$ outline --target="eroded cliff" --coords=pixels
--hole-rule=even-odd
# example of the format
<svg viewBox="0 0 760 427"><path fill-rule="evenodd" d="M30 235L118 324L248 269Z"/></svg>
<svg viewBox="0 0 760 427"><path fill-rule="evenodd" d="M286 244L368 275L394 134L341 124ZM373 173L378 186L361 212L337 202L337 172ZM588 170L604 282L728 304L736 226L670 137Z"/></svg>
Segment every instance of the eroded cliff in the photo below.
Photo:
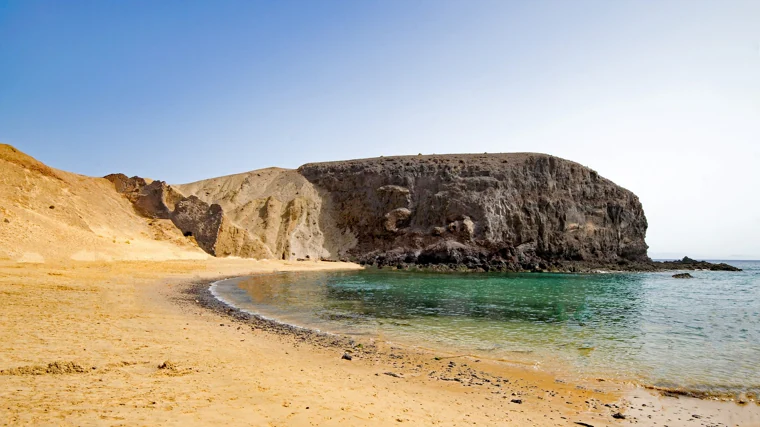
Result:
<svg viewBox="0 0 760 427"><path fill-rule="evenodd" d="M596 265L648 262L645 239L647 223L641 204L633 193L598 175L595 171L574 162L543 154L516 153L504 154L420 156L390 157L303 165L298 171L316 187L327 204L333 207L336 227L356 236L356 245L345 251L349 257L366 263L395 265L410 264L463 266L488 270L511 270L565 268L572 263Z"/></svg>

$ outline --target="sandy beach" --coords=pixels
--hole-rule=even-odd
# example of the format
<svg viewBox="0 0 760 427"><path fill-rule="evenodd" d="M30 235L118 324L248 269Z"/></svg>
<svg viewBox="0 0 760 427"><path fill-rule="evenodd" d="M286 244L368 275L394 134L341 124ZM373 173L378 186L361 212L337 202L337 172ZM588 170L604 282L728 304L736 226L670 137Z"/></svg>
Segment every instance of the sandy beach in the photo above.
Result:
<svg viewBox="0 0 760 427"><path fill-rule="evenodd" d="M384 342L352 342L345 338L288 332L209 303L206 283L225 277L281 271L359 268L347 263L262 261L231 259L212 259L152 262L66 262L39 264L4 262L0 265L0 293L2 297L0 369L0 419L4 425L355 425L595 425L760 425L760 406L657 396L631 385L592 381L587 384L565 384L538 370L459 355L432 354L419 349L398 347ZM344 353L352 355L351 361L342 358Z"/></svg>

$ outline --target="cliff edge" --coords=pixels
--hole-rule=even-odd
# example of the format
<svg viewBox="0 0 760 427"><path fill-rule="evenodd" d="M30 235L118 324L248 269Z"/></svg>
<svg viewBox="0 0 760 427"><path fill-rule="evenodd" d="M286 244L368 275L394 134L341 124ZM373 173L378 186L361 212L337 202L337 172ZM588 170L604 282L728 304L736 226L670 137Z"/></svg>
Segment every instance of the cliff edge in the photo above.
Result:
<svg viewBox="0 0 760 427"><path fill-rule="evenodd" d="M356 245L346 251L346 256L367 264L386 265L418 264L506 271L524 270L567 269L569 265L623 265L649 262L645 240L647 221L638 196L598 175L595 171L574 162L544 154L528 153L505 154L472 154L388 157L304 165L297 170L317 188L325 201L334 208L336 227L356 235Z"/></svg>

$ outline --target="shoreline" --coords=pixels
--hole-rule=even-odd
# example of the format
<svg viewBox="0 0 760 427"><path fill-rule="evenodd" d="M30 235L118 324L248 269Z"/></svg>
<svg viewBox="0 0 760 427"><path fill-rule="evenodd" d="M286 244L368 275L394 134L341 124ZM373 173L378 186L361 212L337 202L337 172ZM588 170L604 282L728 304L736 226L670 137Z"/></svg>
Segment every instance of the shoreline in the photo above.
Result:
<svg viewBox="0 0 760 427"><path fill-rule="evenodd" d="M0 263L0 294L4 305L0 323L0 339L6 344L0 353L0 417L0 425L122 424L201 425L219 424L266 425L414 425L509 425L564 426L582 423L597 426L659 423L671 426L757 425L760 420L760 407L684 398L659 397L638 387L600 382L586 385L558 382L546 374L465 356L435 358L429 353L382 342L369 343L285 326L274 326L271 321L250 320L219 302L208 308L200 303L212 297L207 286L215 278L288 271L355 269L358 265L214 259L201 261L139 262L63 262L44 264ZM349 350L352 361L341 358ZM625 419L612 418L619 412Z"/></svg>
<svg viewBox="0 0 760 427"><path fill-rule="evenodd" d="M357 262L364 267L380 269L388 268L413 272L436 273L548 273L575 274L636 273L670 272L681 271L712 271L741 272L742 269L724 262L698 261L685 256L682 260L675 260L627 261L615 263L590 262L586 261L542 261L532 266L499 264L494 266L488 263L474 262L470 263L454 262L450 263L422 264L400 260L372 259L361 259Z"/></svg>
<svg viewBox="0 0 760 427"><path fill-rule="evenodd" d="M293 333L299 336L304 335L329 347L338 349L351 347L361 338L353 338L344 334L331 332L291 323L272 318L237 307L233 304L214 292L216 284L236 277L230 277L196 284L188 291L196 297L196 302L203 307L242 322L252 323L259 327L285 334ZM760 397L751 392L736 393L728 392L724 393L705 391L680 387L665 387L651 384L639 379L629 378L603 378L598 375L594 375L597 381L625 385L633 385L638 388L650 390L664 397L685 397L703 400L726 402L735 402L739 404L756 404L760 406ZM474 352L458 356L434 356L448 352L444 350L421 346L414 346L408 343L400 342L396 344L403 349L423 352L432 357L443 359L458 357L469 357L475 359L487 360L492 363L505 364L518 369L524 369L530 362L491 357ZM555 381L560 381L553 372L543 371L546 375L554 377ZM373 341L380 338L369 337ZM262 275L278 273L263 273Z"/></svg>

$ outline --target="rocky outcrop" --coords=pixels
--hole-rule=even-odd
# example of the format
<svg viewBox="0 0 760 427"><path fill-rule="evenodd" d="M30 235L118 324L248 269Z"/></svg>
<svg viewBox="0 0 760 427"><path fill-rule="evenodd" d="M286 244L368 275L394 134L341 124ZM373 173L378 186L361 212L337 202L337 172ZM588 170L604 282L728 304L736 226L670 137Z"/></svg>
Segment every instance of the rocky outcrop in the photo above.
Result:
<svg viewBox="0 0 760 427"><path fill-rule="evenodd" d="M257 238L250 235L248 231L232 223L219 204L207 204L195 196L185 197L171 186L162 181L148 181L139 177L128 178L125 174L112 174L104 177L113 183L116 191L123 194L130 201L137 212L144 217L158 219L169 219L187 238L193 238L200 248L213 256L236 256L248 258L273 258L272 252Z"/></svg>
<svg viewBox="0 0 760 427"><path fill-rule="evenodd" d="M148 218L169 219L176 203L185 197L166 183L162 181L153 181L149 183L144 179L136 176L129 178L123 174L111 174L103 177L112 182L117 192L124 194L126 198L132 202L137 212Z"/></svg>
<svg viewBox="0 0 760 427"><path fill-rule="evenodd" d="M458 266L488 270L525 270L563 268L567 262L602 264L649 262L645 240L647 222L641 204L634 194L599 176L595 171L573 162L542 154L520 153L510 154L415 156L379 158L303 165L298 171L320 190L335 208L337 227L356 235L357 244L348 251L349 256L364 263L384 265L423 264Z"/></svg>
<svg viewBox="0 0 760 427"><path fill-rule="evenodd" d="M145 179L135 176L130 178L120 172L115 174L110 174L103 177L105 179L113 183L115 190L119 193L123 194L130 199L140 191L147 183Z"/></svg>
<svg viewBox="0 0 760 427"><path fill-rule="evenodd" d="M272 254L259 240L254 238L245 230L232 224L225 215L220 205L216 204L209 205L195 196L190 196L179 201L176 205L171 217L172 222L182 231L185 236L194 237L200 247L206 252L215 256L237 256L249 258L272 258Z"/></svg>
<svg viewBox="0 0 760 427"><path fill-rule="evenodd" d="M725 263L712 263L705 261L697 261L686 256L681 260L657 262L653 264L666 270L699 270L722 271L741 271L743 270Z"/></svg>
<svg viewBox="0 0 760 427"><path fill-rule="evenodd" d="M180 201L185 197L163 181L153 181L141 189L133 202L136 209L145 216L163 219L170 219L175 206Z"/></svg>

